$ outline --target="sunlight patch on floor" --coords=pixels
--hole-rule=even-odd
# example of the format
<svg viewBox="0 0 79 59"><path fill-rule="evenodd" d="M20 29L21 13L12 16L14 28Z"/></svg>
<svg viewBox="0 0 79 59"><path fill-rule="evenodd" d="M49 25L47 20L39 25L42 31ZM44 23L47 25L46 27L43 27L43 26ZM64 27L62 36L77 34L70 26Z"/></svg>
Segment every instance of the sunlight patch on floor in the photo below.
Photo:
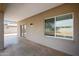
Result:
<svg viewBox="0 0 79 59"><path fill-rule="evenodd" d="M5 34L4 37L4 47L9 47L10 46L18 43L17 34L15 33L11 34Z"/></svg>

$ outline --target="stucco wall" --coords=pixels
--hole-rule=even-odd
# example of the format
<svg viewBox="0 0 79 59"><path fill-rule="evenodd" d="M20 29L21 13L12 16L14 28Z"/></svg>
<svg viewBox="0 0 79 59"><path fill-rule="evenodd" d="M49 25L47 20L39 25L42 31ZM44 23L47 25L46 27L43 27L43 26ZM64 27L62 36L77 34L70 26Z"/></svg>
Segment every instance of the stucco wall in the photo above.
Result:
<svg viewBox="0 0 79 59"><path fill-rule="evenodd" d="M23 20L19 22L18 21L18 26L23 25L21 24L25 24L27 29L26 30L26 39L28 39L35 42L49 47L57 50L62 51L69 54L74 55L79 55L79 51L78 53L79 48L78 44L75 43L79 43L79 4L63 4L63 5L53 8L44 12L33 16ZM44 22L45 18L51 17L59 15L66 14L67 13L74 13L74 40L66 40L52 37L48 37L44 35ZM33 25L32 26L30 25L32 22Z"/></svg>

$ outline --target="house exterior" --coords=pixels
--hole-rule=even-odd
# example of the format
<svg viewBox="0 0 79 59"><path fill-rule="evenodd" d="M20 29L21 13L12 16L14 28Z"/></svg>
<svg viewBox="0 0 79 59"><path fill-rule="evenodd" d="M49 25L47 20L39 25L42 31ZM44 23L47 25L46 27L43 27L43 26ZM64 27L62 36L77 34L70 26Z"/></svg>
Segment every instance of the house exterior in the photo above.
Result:
<svg viewBox="0 0 79 59"><path fill-rule="evenodd" d="M14 24L10 25L12 24L9 25L5 24L4 27L4 34L10 34L17 33L17 26Z"/></svg>
<svg viewBox="0 0 79 59"><path fill-rule="evenodd" d="M56 53L59 53L61 55L63 54L61 53L60 53L61 52L69 54L70 55L79 55L79 51L78 53L79 47L79 4L77 3L65 3L63 4L62 4L56 7L48 9L48 10L42 12L31 16L23 19L19 21L17 21L17 26L18 38L24 38L26 39L24 40L29 40L38 44L45 46L49 48L54 49L58 51L61 51ZM0 7L1 5L0 10L0 30L1 28L0 33L0 49L4 49L4 48L4 23L3 24L4 20L5 16L4 18L5 11L4 13L5 9L5 4L1 4ZM20 19L21 17L12 16L13 18L18 19L18 18ZM23 9L19 9L18 11L22 10ZM22 15L26 14L27 13L23 13ZM34 12L33 10L32 12ZM12 28L14 28L13 26ZM11 28L10 30L12 30ZM25 39L21 39L23 40Z"/></svg>

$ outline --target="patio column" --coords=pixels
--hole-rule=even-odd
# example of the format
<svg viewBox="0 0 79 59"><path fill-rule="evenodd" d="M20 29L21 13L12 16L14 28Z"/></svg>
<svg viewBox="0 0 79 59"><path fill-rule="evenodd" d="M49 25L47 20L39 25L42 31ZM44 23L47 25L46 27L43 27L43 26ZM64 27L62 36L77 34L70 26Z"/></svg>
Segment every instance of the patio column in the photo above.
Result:
<svg viewBox="0 0 79 59"><path fill-rule="evenodd" d="M4 13L2 12L0 12L0 49L3 49L4 47Z"/></svg>

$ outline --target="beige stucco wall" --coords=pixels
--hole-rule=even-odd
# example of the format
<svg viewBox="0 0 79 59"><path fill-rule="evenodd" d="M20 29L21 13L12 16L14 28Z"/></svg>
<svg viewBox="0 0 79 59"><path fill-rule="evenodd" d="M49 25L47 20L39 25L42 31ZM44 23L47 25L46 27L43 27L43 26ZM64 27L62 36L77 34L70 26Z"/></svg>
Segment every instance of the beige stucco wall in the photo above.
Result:
<svg viewBox="0 0 79 59"><path fill-rule="evenodd" d="M28 39L34 42L44 45L57 50L62 51L69 54L74 55L79 55L78 48L79 50L78 44L75 43L79 43L79 4L64 4L55 8L53 8L44 12L33 16L23 20L19 22L18 21L18 26L23 25L21 24L25 24L27 28L26 31L26 39ZM52 37L48 37L44 35L44 22L45 18L51 17L63 14L67 14L65 13L74 13L74 40L65 40L57 38ZM33 25L32 26L30 25L32 22Z"/></svg>

